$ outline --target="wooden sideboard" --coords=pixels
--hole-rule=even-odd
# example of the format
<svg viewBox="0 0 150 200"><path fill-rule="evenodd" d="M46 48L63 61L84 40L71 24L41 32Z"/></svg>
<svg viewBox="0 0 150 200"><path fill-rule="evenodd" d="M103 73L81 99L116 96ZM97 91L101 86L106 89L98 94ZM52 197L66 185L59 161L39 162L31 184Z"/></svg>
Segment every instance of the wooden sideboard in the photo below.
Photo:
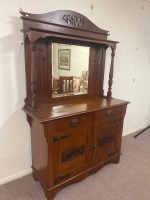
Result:
<svg viewBox="0 0 150 200"><path fill-rule="evenodd" d="M98 171L103 166L108 163L113 161L118 163L120 158L123 123L127 105L129 102L112 98L112 91L114 60L116 46L117 42L107 40L108 31L100 29L84 16L78 13L71 11L55 11L55 12L44 14L33 14L22 12L24 40L25 49L26 84L27 92L27 96L25 100L25 105L23 109L27 116L31 129L32 165L34 179L39 180L44 190L48 200L53 200L56 193L62 188L68 184L82 180L90 174ZM89 61L86 93L80 93L76 94L70 93L65 93L62 97L53 87L54 83L53 74L53 60L52 55L54 50L52 44L56 42L58 47L60 43L70 45L81 45L89 47ZM103 87L105 67L105 59L106 51L109 46L112 51L107 96L104 95ZM53 91L57 92L57 97L53 98ZM65 65L68 59L64 56ZM54 77L58 81L58 77Z"/></svg>

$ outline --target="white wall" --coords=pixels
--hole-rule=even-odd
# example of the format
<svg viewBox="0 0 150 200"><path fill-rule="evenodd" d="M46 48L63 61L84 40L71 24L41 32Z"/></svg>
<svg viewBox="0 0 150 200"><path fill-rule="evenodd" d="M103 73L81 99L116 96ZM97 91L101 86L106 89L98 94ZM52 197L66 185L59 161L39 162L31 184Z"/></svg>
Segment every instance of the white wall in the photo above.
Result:
<svg viewBox="0 0 150 200"><path fill-rule="evenodd" d="M18 44L24 38L20 30L22 27L22 22L20 18L19 10L21 7L24 11L34 13L44 13L61 9L67 9L76 11L81 13L90 19L98 26L103 29L109 30L110 35L108 39L116 40L120 42L117 46L115 61L114 79L113 88L113 97L127 100L131 102L128 106L124 126L124 135L144 127L148 125L150 117L149 115L150 95L149 89L150 81L149 75L150 73L150 42L149 38L150 34L150 4L145 0L81 0L83 1L75 0L43 0L13 0L13 2L9 0L0 1L0 25L1 29L0 34L0 111L0 183L3 183L20 175L30 172L31 161L30 138L30 132L28 123L26 121L26 116L21 109L24 104L24 99L26 95L25 84L24 53L23 45ZM107 52L107 67L110 62L110 51ZM94 9L91 11L91 1L94 5ZM105 83L105 90L107 90L107 80ZM108 76L108 66L106 70L107 78ZM144 10L141 9L143 4Z"/></svg>

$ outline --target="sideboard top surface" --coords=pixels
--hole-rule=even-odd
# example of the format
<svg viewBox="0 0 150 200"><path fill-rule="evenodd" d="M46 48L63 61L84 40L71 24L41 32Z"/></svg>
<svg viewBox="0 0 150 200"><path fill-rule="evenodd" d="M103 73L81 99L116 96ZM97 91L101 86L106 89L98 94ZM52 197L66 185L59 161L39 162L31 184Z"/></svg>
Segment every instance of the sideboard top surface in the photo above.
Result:
<svg viewBox="0 0 150 200"><path fill-rule="evenodd" d="M22 108L25 112L26 113L33 118L41 122L51 121L52 120L61 118L78 114L80 114L95 111L104 109L111 108L115 106L118 106L130 103L127 101L116 99L107 99L99 97L90 97L92 98L84 99L84 100L68 102L56 104L48 104L39 106L39 110L35 111L32 111L26 107Z"/></svg>

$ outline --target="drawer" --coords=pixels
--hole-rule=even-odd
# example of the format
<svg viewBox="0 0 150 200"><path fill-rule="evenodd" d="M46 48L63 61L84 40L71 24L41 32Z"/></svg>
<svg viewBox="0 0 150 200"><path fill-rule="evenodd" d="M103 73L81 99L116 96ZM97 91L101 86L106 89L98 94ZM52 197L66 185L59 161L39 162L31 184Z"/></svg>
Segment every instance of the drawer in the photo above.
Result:
<svg viewBox="0 0 150 200"><path fill-rule="evenodd" d="M63 119L58 119L53 121L53 133L60 131L66 130L67 129L76 127L90 123L92 123L92 113L85 113L87 114L82 114L69 117L61 118Z"/></svg>
<svg viewBox="0 0 150 200"><path fill-rule="evenodd" d="M110 108L98 111L97 110L94 114L94 121L100 121L114 117L120 115L122 115L123 111L123 106L119 106L111 108Z"/></svg>

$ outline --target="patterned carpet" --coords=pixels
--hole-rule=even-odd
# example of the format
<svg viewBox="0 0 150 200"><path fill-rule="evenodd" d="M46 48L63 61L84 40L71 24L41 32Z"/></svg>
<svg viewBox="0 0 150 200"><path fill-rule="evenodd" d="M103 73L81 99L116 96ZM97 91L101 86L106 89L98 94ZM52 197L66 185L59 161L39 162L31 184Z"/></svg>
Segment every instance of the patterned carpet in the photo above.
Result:
<svg viewBox="0 0 150 200"><path fill-rule="evenodd" d="M119 164L109 164L104 167L97 173L88 177L82 181L68 186L58 192L53 200L150 200L150 129L149 129L135 139L132 137L136 134L133 134L123 137L122 146L122 152L121 159ZM46 200L44 193L39 183L34 181L31 175L27 175L27 176L0 186L0 200Z"/></svg>

